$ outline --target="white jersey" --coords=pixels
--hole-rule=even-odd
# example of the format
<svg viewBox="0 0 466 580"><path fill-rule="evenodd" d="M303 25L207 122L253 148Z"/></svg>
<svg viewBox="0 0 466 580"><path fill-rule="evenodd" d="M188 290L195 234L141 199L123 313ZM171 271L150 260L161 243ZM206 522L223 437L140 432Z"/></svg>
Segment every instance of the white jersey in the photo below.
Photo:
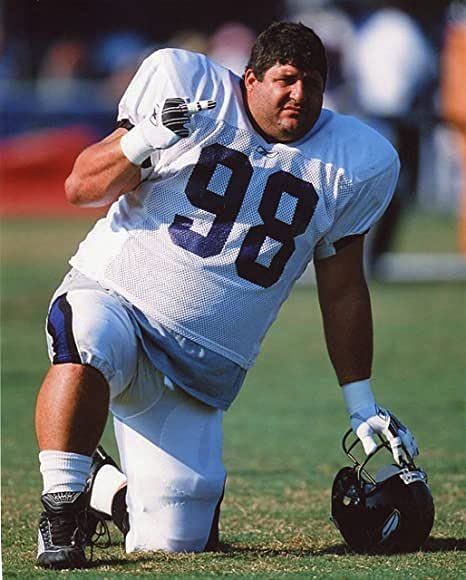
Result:
<svg viewBox="0 0 466 580"><path fill-rule="evenodd" d="M269 143L254 130L244 107L240 79L231 72L213 63L205 56L175 49L163 49L146 59L121 100L118 117L136 124L153 111L154 105L169 97L182 97L191 100L216 99L217 107L193 117L194 130L191 136L152 156L153 172L134 192L119 198L82 243L70 263L87 276L122 295L149 317L178 333L246 368L251 366L258 353L261 341L294 283L314 256L324 258L335 253L333 243L344 237L366 232L382 214L389 202L397 180L399 165L396 153L390 144L376 132L355 119L324 110L312 130L300 140L291 144Z"/></svg>

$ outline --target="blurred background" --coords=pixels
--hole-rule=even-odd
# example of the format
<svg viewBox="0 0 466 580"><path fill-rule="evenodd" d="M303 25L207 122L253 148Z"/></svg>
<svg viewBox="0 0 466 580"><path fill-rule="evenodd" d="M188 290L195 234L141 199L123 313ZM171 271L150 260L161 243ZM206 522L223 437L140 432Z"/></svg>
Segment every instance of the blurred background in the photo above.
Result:
<svg viewBox="0 0 466 580"><path fill-rule="evenodd" d="M175 46L204 52L241 75L254 37L274 19L299 20L317 30L327 47L330 70L325 106L361 117L384 133L399 150L403 169L392 205L370 236L366 260L371 279L376 335L374 387L381 402L397 411L416 433L436 503L437 521L426 551L396 559L346 555L339 535L328 520L331 481L344 460L339 444L347 419L325 349L315 287L296 287L264 342L262 353L225 424L225 462L230 472L227 495L222 514L224 539L235 547L232 552L205 560L169 558L123 560L117 543L97 561L111 566L111 577L199 574L256 576L260 573L361 578L362 570L378 577L412 577L459 578L463 570L457 556L464 550L466 470L464 435L466 309L466 3L419 0L391 3L375 1L251 0L217 1L155 0L0 0L0 280L2 416L2 554L5 577L38 577L34 568L40 481L33 427L34 398L48 365L43 332L48 300L68 269L66 262L103 210L75 209L65 201L63 183L81 149L114 129L119 98L142 59L158 47ZM110 423L103 444L115 454ZM302 278L312 281L311 269Z"/></svg>
<svg viewBox="0 0 466 580"><path fill-rule="evenodd" d="M421 0L400 1L336 0L282 0L221 2L209 0L196 1L137 0L133 3L119 0L4 0L1 8L0 45L0 153L1 218L81 216L92 217L93 213L69 207L63 196L63 183L76 156L85 146L114 130L118 101L142 59L159 47L179 47L205 53L241 76L255 36L272 21L283 19L302 22L317 31L327 47L330 71L325 106L336 111L358 115L386 135L398 149L402 163L402 173L394 201L370 239L367 263L371 274L382 279L464 279L466 275L466 93L463 80L466 70L466 1L431 0L427 5Z"/></svg>

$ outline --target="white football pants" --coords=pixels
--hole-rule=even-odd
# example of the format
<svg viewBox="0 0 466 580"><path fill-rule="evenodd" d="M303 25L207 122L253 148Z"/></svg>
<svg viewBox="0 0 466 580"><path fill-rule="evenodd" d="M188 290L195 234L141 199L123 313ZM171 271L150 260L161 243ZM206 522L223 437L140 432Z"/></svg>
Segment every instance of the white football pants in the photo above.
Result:
<svg viewBox="0 0 466 580"><path fill-rule="evenodd" d="M222 460L222 412L198 401L174 385L153 366L139 347L133 324L126 311L117 298L101 289L81 287L78 283L73 289L73 279L69 275L52 300L47 326L47 337L50 359L56 363L79 362L93 366L102 372L110 385L111 407L122 468L128 479L127 497L130 530L126 538L126 550L202 551L205 547L210 533L215 510L222 494L226 475Z"/></svg>

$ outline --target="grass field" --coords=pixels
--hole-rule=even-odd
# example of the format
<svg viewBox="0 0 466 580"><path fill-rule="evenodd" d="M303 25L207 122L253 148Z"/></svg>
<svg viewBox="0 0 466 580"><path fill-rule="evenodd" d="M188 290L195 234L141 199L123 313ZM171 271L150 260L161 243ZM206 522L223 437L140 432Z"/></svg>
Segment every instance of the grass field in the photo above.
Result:
<svg viewBox="0 0 466 580"><path fill-rule="evenodd" d="M421 448L420 464L428 471L437 511L433 533L424 550L415 554L369 557L349 553L329 519L330 488L334 474L346 462L339 442L348 420L324 348L314 288L296 288L264 343L263 351L234 407L225 417L225 461L229 474L221 524L223 548L219 553L195 555L125 555L117 531L113 531L113 544L109 550L96 550L91 570L60 573L68 578L179 577L216 577L273 578L281 576L312 578L466 578L465 547L465 401L466 287L459 284L373 286L376 333L375 388L379 401L393 409L413 428ZM36 528L41 490L32 418L36 392L47 366L42 324L49 296L66 269L65 257L71 254L90 223L85 221L9 221L2 224L2 520L3 570L5 577L40 578L57 574L35 568ZM398 249L453 251L454 239L451 222L419 216L398 241ZM103 442L113 452L115 448L109 425Z"/></svg>

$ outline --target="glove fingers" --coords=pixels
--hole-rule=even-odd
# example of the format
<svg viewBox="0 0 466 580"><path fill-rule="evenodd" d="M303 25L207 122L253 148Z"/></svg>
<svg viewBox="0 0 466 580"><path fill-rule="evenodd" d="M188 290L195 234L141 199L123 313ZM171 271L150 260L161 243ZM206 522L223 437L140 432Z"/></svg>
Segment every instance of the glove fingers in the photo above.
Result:
<svg viewBox="0 0 466 580"><path fill-rule="evenodd" d="M374 452L377 447L374 437L376 433L385 437L389 444L395 462L399 465L412 462L412 458L416 456L419 452L416 442L411 432L393 415L385 408L375 406L362 409L355 413L351 416L351 425L353 430L360 440L363 446L365 453L369 455Z"/></svg>
<svg viewBox="0 0 466 580"><path fill-rule="evenodd" d="M396 416L389 412L390 418L390 422L384 433L389 441L391 446L394 457L398 464L402 460L409 463L419 453L416 441L411 433L399 420Z"/></svg>
<svg viewBox="0 0 466 580"><path fill-rule="evenodd" d="M404 447L411 459L419 455L419 450L415 439L413 435L408 431L405 432L401 431L399 432Z"/></svg>
<svg viewBox="0 0 466 580"><path fill-rule="evenodd" d="M165 99L163 107L165 111L169 112L171 111L175 111L179 110L180 105L184 105L185 103L184 99L176 97L174 98L169 98Z"/></svg>
<svg viewBox="0 0 466 580"><path fill-rule="evenodd" d="M405 452L400 438L398 437L392 437L389 441L391 449L395 462L399 465L406 460Z"/></svg>
<svg viewBox="0 0 466 580"><path fill-rule="evenodd" d="M369 426L367 422L362 422L355 430L353 426L353 428L356 434L361 442L366 455L369 455L373 453L377 447L377 443L375 441L373 437L374 433L373 429Z"/></svg>
<svg viewBox="0 0 466 580"><path fill-rule="evenodd" d="M377 444L371 436L367 436L365 437L360 439L364 449L366 455L370 455L376 450L377 446Z"/></svg>
<svg viewBox="0 0 466 580"><path fill-rule="evenodd" d="M190 116L186 108L186 104L184 100L180 98L169 98L165 100L162 110L161 119L164 127L176 134L178 138L187 138L190 134L190 125L189 127Z"/></svg>
<svg viewBox="0 0 466 580"><path fill-rule="evenodd" d="M191 115L192 115L200 111L211 109L216 106L216 101L212 99L208 100L203 100L191 103L187 103L181 106L182 109L187 111Z"/></svg>
<svg viewBox="0 0 466 580"><path fill-rule="evenodd" d="M408 432L400 430L398 432L398 436L394 437L392 433L388 430L383 434L385 434L390 444L395 461L399 464L403 461L410 463L414 457L418 455L419 451L414 437Z"/></svg>
<svg viewBox="0 0 466 580"><path fill-rule="evenodd" d="M183 137L187 137L191 135L194 129L193 123L192 122L191 117L188 117L188 119L184 124L184 130L186 134L184 135L183 136Z"/></svg>
<svg viewBox="0 0 466 580"><path fill-rule="evenodd" d="M395 461L399 466L403 460L405 460L405 456L402 441L400 437L398 432L391 422L383 429L383 433L389 443Z"/></svg>

